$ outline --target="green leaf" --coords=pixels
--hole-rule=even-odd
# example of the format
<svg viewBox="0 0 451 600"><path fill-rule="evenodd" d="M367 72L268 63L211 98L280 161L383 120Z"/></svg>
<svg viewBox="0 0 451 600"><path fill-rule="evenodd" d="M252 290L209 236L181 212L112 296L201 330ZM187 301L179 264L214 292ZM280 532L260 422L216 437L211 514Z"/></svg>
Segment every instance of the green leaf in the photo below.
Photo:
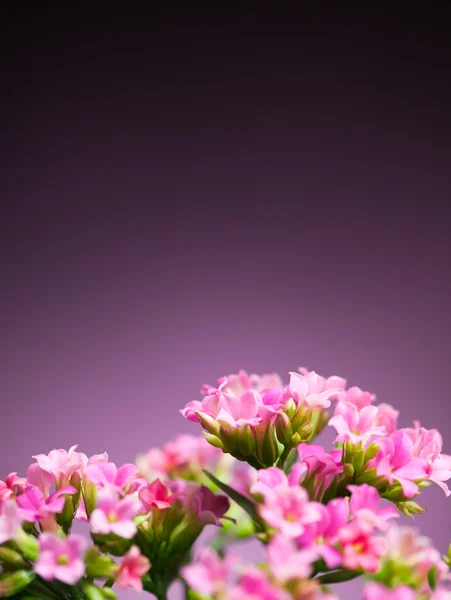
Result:
<svg viewBox="0 0 451 600"><path fill-rule="evenodd" d="M339 570L324 574L314 579L322 584L330 584L348 581L358 577L362 575L362 570L339 569Z"/></svg>
<svg viewBox="0 0 451 600"><path fill-rule="evenodd" d="M264 527L262 522L258 515L255 503L234 489L219 480L212 474L206 470L204 470L205 473L214 484L234 501L251 517L256 527L256 531L263 531Z"/></svg>
<svg viewBox="0 0 451 600"><path fill-rule="evenodd" d="M430 586L431 590L435 590L436 584L437 569L435 566L428 570L428 582Z"/></svg>

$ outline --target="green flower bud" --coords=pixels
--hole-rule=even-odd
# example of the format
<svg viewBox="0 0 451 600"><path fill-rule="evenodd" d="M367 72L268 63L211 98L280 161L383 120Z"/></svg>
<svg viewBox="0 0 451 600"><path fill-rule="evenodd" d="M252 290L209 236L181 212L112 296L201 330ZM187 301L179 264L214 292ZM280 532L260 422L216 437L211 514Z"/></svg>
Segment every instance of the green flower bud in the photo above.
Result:
<svg viewBox="0 0 451 600"><path fill-rule="evenodd" d="M109 587L102 587L100 590L104 598L110 599L112 600L116 600L117 596L115 592Z"/></svg>
<svg viewBox="0 0 451 600"><path fill-rule="evenodd" d="M307 406L303 406L299 404L296 409L291 420L291 426L293 431L296 432L301 428L311 424L312 414L312 409Z"/></svg>
<svg viewBox="0 0 451 600"><path fill-rule="evenodd" d="M402 487L398 484L396 484L383 493L382 497L396 503L404 503L406 500Z"/></svg>
<svg viewBox="0 0 451 600"><path fill-rule="evenodd" d="M252 456L255 451L256 447L256 443L253 434L253 432L249 424L245 424L243 427L236 429L236 437L240 455L246 458Z"/></svg>
<svg viewBox="0 0 451 600"><path fill-rule="evenodd" d="M26 559L34 562L38 557L39 553L39 542L34 536L28 535L22 530L19 530L18 534L15 541L20 551Z"/></svg>
<svg viewBox="0 0 451 600"><path fill-rule="evenodd" d="M428 574L428 582L431 589L431 590L435 590L436 586L437 572L437 568L438 567L434 566L429 569Z"/></svg>
<svg viewBox="0 0 451 600"><path fill-rule="evenodd" d="M255 429L256 441L256 451L257 457L261 464L266 467L274 466L278 459L279 453L274 427L271 425L263 423Z"/></svg>
<svg viewBox="0 0 451 600"><path fill-rule="evenodd" d="M9 597L17 594L31 584L36 575L33 572L24 570L19 570L12 572L0 575L0 597Z"/></svg>
<svg viewBox="0 0 451 600"><path fill-rule="evenodd" d="M208 433L204 431L203 434L206 440L213 446L222 450L224 449L224 446L222 442L216 435Z"/></svg>
<svg viewBox="0 0 451 600"><path fill-rule="evenodd" d="M292 430L289 418L284 412L278 412L276 416L274 424L277 437L278 441L285 446L289 446L291 442L292 434Z"/></svg>
<svg viewBox="0 0 451 600"><path fill-rule="evenodd" d="M374 458L377 454L379 450L379 446L377 442L373 442L366 448L365 453L365 463Z"/></svg>
<svg viewBox="0 0 451 600"><path fill-rule="evenodd" d="M351 463L347 463L343 465L343 473L349 478L353 477L355 470L354 471L354 467Z"/></svg>
<svg viewBox="0 0 451 600"><path fill-rule="evenodd" d="M285 404L285 412L290 420L292 419L297 407L295 402L293 398L290 398Z"/></svg>
<svg viewBox="0 0 451 600"><path fill-rule="evenodd" d="M359 449L355 454L352 459L352 463L353 465L355 470L358 471L363 467L365 458L365 454L363 449Z"/></svg>
<svg viewBox="0 0 451 600"><path fill-rule="evenodd" d="M18 567L23 567L27 565L23 558L21 554L9 548L4 546L0 546L0 562L11 566Z"/></svg>
<svg viewBox="0 0 451 600"><path fill-rule="evenodd" d="M194 411L197 417L203 428L207 430L211 434L218 436L220 428L220 423L215 419L211 416L204 413L198 411Z"/></svg>
<svg viewBox="0 0 451 600"><path fill-rule="evenodd" d="M398 502L397 507L400 511L400 512L406 516L412 516L424 513L425 509L417 503L409 500L409 501Z"/></svg>
<svg viewBox="0 0 451 600"><path fill-rule="evenodd" d="M227 423L222 422L219 431L218 436L221 440L224 446L225 451L231 454L236 457L240 457L240 453L236 433L237 430Z"/></svg>
<svg viewBox="0 0 451 600"><path fill-rule="evenodd" d="M98 587L91 583L86 582L82 582L82 585L83 591L87 599L88 600L104 600L105 597L102 592Z"/></svg>
<svg viewBox="0 0 451 600"><path fill-rule="evenodd" d="M115 570L117 566L111 558L106 555L100 553L100 549L96 546L93 546L87 550L85 557L86 569L87 577L96 578L112 578Z"/></svg>

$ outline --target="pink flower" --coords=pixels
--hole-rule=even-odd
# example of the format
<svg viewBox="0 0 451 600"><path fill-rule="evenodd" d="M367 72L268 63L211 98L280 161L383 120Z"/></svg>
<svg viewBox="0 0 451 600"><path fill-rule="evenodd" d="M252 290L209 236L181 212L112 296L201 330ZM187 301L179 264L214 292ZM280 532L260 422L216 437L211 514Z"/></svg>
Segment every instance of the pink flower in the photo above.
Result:
<svg viewBox="0 0 451 600"><path fill-rule="evenodd" d="M183 475L185 471L191 472L193 471L198 472L220 459L223 455L222 451L208 443L203 436L197 436L186 434L180 434L172 441L164 445L162 449L158 448L153 448L145 455L138 457L138 465L144 473L150 476L158 475L168 477Z"/></svg>
<svg viewBox="0 0 451 600"><path fill-rule="evenodd" d="M294 372L290 372L290 382L288 388L291 396L297 404L305 405L312 408L317 407L325 408L329 407L331 403L330 399L334 397L340 392L340 388L328 387L324 378L311 371L304 375Z"/></svg>
<svg viewBox="0 0 451 600"><path fill-rule="evenodd" d="M323 492L328 488L335 476L344 471L341 462L336 462L332 455L326 453L322 446L302 443L298 447L299 462L307 467L307 473L303 482L305 487L312 491L312 499L316 499L320 498Z"/></svg>
<svg viewBox="0 0 451 600"><path fill-rule="evenodd" d="M69 585L74 585L82 578L85 573L85 565L83 559L83 554L88 542L84 537L75 534L69 535L66 539L62 539L58 536L52 533L47 532L42 534L39 539L40 544L40 555L34 566L35 572L41 577L46 580L56 579Z"/></svg>
<svg viewBox="0 0 451 600"><path fill-rule="evenodd" d="M140 486L146 483L144 479L139 476L138 468L133 464L125 464L118 468L113 462L104 462L102 463L91 463L86 466L84 470L84 479L94 482L99 489L112 485L123 493L132 493L137 490Z"/></svg>
<svg viewBox="0 0 451 600"><path fill-rule="evenodd" d="M405 585L401 585L391 589L386 587L383 585L378 583L372 582L365 587L364 594L364 600L416 600L416 594L413 589Z"/></svg>
<svg viewBox="0 0 451 600"><path fill-rule="evenodd" d="M375 395L363 390L356 386L354 386L345 391L339 394L338 398L339 402L344 401L354 405L359 411L363 408L372 404L376 399Z"/></svg>
<svg viewBox="0 0 451 600"><path fill-rule="evenodd" d="M397 427L397 419L399 415L399 411L395 409L389 404L383 403L377 405L378 411L375 420L375 425L385 427L388 436L395 431L396 431Z"/></svg>
<svg viewBox="0 0 451 600"><path fill-rule="evenodd" d="M18 477L15 472L8 475L5 481L0 480L0 502L1 502L7 499L15 497L17 494L22 492L27 483L27 479Z"/></svg>
<svg viewBox="0 0 451 600"><path fill-rule="evenodd" d="M288 476L280 469L276 467L270 467L266 469L259 470L257 473L257 481L251 488L251 493L255 495L260 494L265 499L269 496L277 496L283 488L287 488L294 486L298 488L301 481L307 470L306 466L298 462L293 468L289 476Z"/></svg>
<svg viewBox="0 0 451 600"><path fill-rule="evenodd" d="M120 587L125 588L129 587L134 589L139 592L143 591L142 576L144 575L149 571L151 564L148 558L142 555L138 547L133 545L125 555L120 565L115 578L116 582Z"/></svg>
<svg viewBox="0 0 451 600"><path fill-rule="evenodd" d="M22 520L19 513L16 503L13 499L9 498L0 503L0 545L10 540L14 539L21 529Z"/></svg>
<svg viewBox="0 0 451 600"><path fill-rule="evenodd" d="M403 430L413 443L413 456L421 458L426 462L427 478L436 483L442 488L448 497L451 493L448 487L444 482L451 478L451 456L441 453L442 447L442 437L436 429L428 430L420 426L419 422L415 420L413 428L406 428Z"/></svg>
<svg viewBox="0 0 451 600"><path fill-rule="evenodd" d="M304 533L306 525L313 523L321 519L321 511L317 503L309 501L307 492L302 487L285 485L278 485L274 488L273 493L266 493L264 499L264 503L259 505L259 512L261 517L272 527L287 537L297 537Z"/></svg>
<svg viewBox="0 0 451 600"><path fill-rule="evenodd" d="M185 501L188 511L205 525L212 524L222 527L220 519L224 518L231 520L223 515L229 510L230 504L228 498L222 495L216 495L205 486L191 486L187 488L187 496Z"/></svg>
<svg viewBox="0 0 451 600"><path fill-rule="evenodd" d="M78 445L74 445L67 451L62 449L56 450L52 450L48 455L42 454L34 456L40 468L45 471L54 475L56 479L57 487L61 487L67 484L74 473L81 470L84 467L88 460L85 454L75 452Z"/></svg>
<svg viewBox="0 0 451 600"><path fill-rule="evenodd" d="M348 488L351 492L350 508L353 518L358 521L360 528L370 534L375 529L382 531L387 531L389 524L389 519L399 517L399 512L394 506L387 506L379 509L380 497L377 489L366 484L358 485L349 485Z"/></svg>
<svg viewBox="0 0 451 600"><path fill-rule="evenodd" d="M299 549L294 541L290 538L279 535L272 539L267 548L267 554L269 565L274 576L281 584L293 579L300 579L309 577L312 571L312 565L319 557L318 553L311 548Z"/></svg>
<svg viewBox="0 0 451 600"><path fill-rule="evenodd" d="M60 489L50 496L46 498L40 489L31 485L26 491L17 498L17 503L19 507L19 513L23 520L30 522L40 521L50 527L57 525L53 517L54 513L61 513L64 507L65 501L64 495L75 494L76 490L71 485Z"/></svg>
<svg viewBox="0 0 451 600"><path fill-rule="evenodd" d="M251 567L246 570L246 574L242 576L238 584L231 589L230 594L230 600L290 600L291 596L288 592L272 585L265 574L257 568Z"/></svg>
<svg viewBox="0 0 451 600"><path fill-rule="evenodd" d="M156 480L146 486L142 487L139 491L139 498L143 505L145 511L150 512L153 506L161 510L164 509L169 508L176 497L176 495L170 493L169 489L158 479Z"/></svg>
<svg viewBox="0 0 451 600"><path fill-rule="evenodd" d="M222 559L211 549L205 548L198 557L196 561L182 568L181 573L183 577L191 588L196 592L202 595L211 596L224 590L226 590L235 565L237 561L235 557L229 557Z"/></svg>
<svg viewBox="0 0 451 600"><path fill-rule="evenodd" d="M91 515L90 520L91 528L94 533L105 534L113 533L123 538L130 539L135 535L137 528L133 520L139 513L141 509L141 504L139 500L132 496L127 496L121 500L115 488L107 488L100 492L97 500L97 504Z"/></svg>
<svg viewBox="0 0 451 600"><path fill-rule="evenodd" d="M365 406L359 410L355 405L345 401L339 401L336 406L334 416L330 419L329 424L335 428L338 434L335 442L345 442L349 440L353 443L366 442L371 438L375 436L386 436L386 431L385 426L379 426L375 424L379 409L375 406Z"/></svg>
<svg viewBox="0 0 451 600"><path fill-rule="evenodd" d="M50 490L53 484L56 480L55 475L42 469L37 463L33 463L28 467L27 472L27 479L29 484L34 486L38 488L43 494L46 498L50 495Z"/></svg>
<svg viewBox="0 0 451 600"><path fill-rule="evenodd" d="M398 430L388 437L378 441L380 448L379 452L370 464L371 467L376 467L377 475L385 477L391 486L395 480L401 485L404 495L409 498L413 497L418 491L418 487L414 480L422 480L426 478L427 474L427 465L425 460L413 456L414 447L411 438L402 430Z"/></svg>
<svg viewBox="0 0 451 600"><path fill-rule="evenodd" d="M353 521L347 526L343 528L339 534L339 539L342 546L342 554L343 556L342 565L350 569L363 569L369 573L374 573L378 571L380 567L380 559L387 551L387 546L385 540L381 537L368 534L365 528L362 529L358 521Z"/></svg>
<svg viewBox="0 0 451 600"><path fill-rule="evenodd" d="M341 377L337 376L330 376L327 378L317 375L320 379L322 383L323 389L332 389L332 388L340 390L345 390L347 386L347 380ZM301 374L307 377L315 371L310 371L304 367L299 367L298 370Z"/></svg>
<svg viewBox="0 0 451 600"><path fill-rule="evenodd" d="M340 531L348 524L349 518L349 503L347 499L343 498L337 498L330 501L327 505L319 504L318 507L321 513L321 519L316 522L306 526L305 532L296 539L301 548L308 548L324 559L326 565L330 568L336 568L342 563L342 556L336 546L339 539Z"/></svg>

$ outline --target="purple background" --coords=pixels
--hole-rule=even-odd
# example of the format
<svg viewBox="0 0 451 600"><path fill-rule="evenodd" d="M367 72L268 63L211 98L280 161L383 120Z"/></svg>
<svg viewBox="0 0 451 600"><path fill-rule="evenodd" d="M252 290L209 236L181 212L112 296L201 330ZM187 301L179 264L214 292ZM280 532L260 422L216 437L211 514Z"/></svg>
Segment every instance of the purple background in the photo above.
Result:
<svg viewBox="0 0 451 600"><path fill-rule="evenodd" d="M371 15L320 10L315 14L156 14L147 22L108 14L101 18L47 20L46 14L9 14L0 62L3 93L0 175L3 204L1 211L0 382L1 405L0 473L23 472L34 454L77 443L86 454L107 450L114 461L132 461L136 454L182 431L198 431L177 413L186 401L197 398L200 384L242 367L252 372L287 372L302 364L323 374L338 373L401 409L401 426L415 419L444 433L446 451L451 453L448 376L451 332L450 303L450 91L447 87L450 59L444 5L436 4L429 14ZM436 486L422 494L429 511L416 521L443 550L451 540L450 505Z"/></svg>

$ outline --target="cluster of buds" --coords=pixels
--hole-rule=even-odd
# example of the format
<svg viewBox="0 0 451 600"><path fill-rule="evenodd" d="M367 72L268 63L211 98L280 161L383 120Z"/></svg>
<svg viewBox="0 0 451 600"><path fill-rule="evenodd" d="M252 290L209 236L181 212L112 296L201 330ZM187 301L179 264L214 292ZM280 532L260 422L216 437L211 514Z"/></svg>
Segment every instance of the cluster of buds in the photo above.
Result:
<svg viewBox="0 0 451 600"><path fill-rule="evenodd" d="M292 449L304 442L309 442L314 439L327 423L329 414L324 410L330 406L332 398L336 397L346 384L345 380L335 377L326 379L313 372L304 371L300 373L291 372L289 385L284 386L280 377L276 374L260 376L250 375L242 371L236 375L231 375L219 379L216 388L205 385L203 389L204 397L202 401L190 401L181 412L186 419L200 422L205 430L205 437L209 443L238 459L247 462L257 469L284 464Z"/></svg>

